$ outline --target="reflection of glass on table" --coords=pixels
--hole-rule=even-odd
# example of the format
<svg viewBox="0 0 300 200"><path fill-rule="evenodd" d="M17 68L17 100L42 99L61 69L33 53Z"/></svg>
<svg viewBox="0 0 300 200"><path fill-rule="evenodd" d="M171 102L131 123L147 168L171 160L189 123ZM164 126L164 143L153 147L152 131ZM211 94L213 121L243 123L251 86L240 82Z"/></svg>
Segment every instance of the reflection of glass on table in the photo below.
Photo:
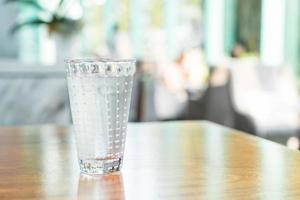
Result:
<svg viewBox="0 0 300 200"><path fill-rule="evenodd" d="M99 177L88 176L83 174L81 174L79 178L78 189L78 199L84 199L95 200L100 198L103 199L116 199L120 200L125 199L124 188L122 174L120 173L114 173L112 174Z"/></svg>

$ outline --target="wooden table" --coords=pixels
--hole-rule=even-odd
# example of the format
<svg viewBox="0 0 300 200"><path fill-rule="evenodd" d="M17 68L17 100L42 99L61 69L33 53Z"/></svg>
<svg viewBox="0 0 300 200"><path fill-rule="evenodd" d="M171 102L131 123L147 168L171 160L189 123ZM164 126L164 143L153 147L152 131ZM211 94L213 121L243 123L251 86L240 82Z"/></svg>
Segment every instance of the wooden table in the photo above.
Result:
<svg viewBox="0 0 300 200"><path fill-rule="evenodd" d="M85 199L89 200L98 199L136 199L140 200L149 199L267 199L275 200L280 199L300 199L300 152L290 150L280 145L230 129L209 122L189 121L187 122L175 122L130 124L126 147L125 160L122 172L104 176L91 177L79 174L73 137L68 128L51 126L4 128L0 128L0 199Z"/></svg>

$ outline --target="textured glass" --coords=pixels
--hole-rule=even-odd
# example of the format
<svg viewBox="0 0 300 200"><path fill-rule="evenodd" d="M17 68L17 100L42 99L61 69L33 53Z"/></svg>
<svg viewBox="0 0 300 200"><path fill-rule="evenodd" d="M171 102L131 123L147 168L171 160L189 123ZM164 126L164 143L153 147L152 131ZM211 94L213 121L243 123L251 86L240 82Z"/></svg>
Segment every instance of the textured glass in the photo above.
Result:
<svg viewBox="0 0 300 200"><path fill-rule="evenodd" d="M67 60L67 77L74 131L75 132L79 162L81 172L89 174L100 174L117 171L121 168L125 143L129 110L133 77L135 70L135 62L134 60L84 59L78 59L74 60Z"/></svg>

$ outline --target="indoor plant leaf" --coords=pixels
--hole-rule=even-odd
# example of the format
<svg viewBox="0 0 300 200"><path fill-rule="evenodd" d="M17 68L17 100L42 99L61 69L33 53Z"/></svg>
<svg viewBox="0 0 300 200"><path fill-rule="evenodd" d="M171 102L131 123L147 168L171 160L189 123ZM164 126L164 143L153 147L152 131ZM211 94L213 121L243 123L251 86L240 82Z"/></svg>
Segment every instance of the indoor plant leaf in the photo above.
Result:
<svg viewBox="0 0 300 200"><path fill-rule="evenodd" d="M58 5L58 9L59 8L63 5L64 1L65 0L60 0Z"/></svg>
<svg viewBox="0 0 300 200"><path fill-rule="evenodd" d="M38 9L38 10L47 11L48 13L48 10L47 10L36 1L34 0L6 0L5 3L21 3L30 5Z"/></svg>
<svg viewBox="0 0 300 200"><path fill-rule="evenodd" d="M35 18L27 20L23 22L21 22L16 24L12 27L11 32L13 34L21 28L25 26L34 26L44 24L49 24L49 22L41 19Z"/></svg>

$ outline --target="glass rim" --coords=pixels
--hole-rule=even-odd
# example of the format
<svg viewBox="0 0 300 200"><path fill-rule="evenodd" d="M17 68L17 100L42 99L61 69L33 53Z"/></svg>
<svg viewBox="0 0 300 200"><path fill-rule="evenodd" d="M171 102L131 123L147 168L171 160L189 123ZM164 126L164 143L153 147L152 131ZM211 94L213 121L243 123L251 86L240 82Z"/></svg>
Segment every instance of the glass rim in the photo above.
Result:
<svg viewBox="0 0 300 200"><path fill-rule="evenodd" d="M131 63L135 63L136 61L136 59L132 58L127 59L109 58L100 57L96 58L76 58L64 59L65 63L70 64L88 63L96 63L94 62L101 63Z"/></svg>
<svg viewBox="0 0 300 200"><path fill-rule="evenodd" d="M117 59L101 58L97 57L99 58L85 58L65 59L66 66L65 64L65 66L67 74L67 76L83 76L112 77L116 77L133 75L135 72L136 68L135 63L136 63L136 59Z"/></svg>

